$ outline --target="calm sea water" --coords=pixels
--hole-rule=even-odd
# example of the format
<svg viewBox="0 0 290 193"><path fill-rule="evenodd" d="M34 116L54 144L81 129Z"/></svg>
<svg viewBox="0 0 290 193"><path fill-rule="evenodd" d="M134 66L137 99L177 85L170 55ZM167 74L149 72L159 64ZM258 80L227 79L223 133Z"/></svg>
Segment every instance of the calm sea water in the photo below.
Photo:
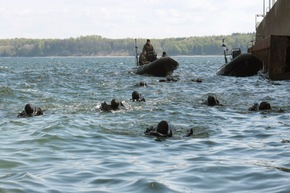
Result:
<svg viewBox="0 0 290 193"><path fill-rule="evenodd" d="M136 75L130 72L135 62L133 57L100 57L96 58L0 58L0 133L0 193L54 193L99 192L103 193L130 192L134 193L153 192L179 193L204 192L261 192L265 193L282 192L290 192L290 106L289 101L290 81L271 82L258 76L243 78L217 76L216 72L223 63L223 57L174 57L180 64L179 69L173 73L181 79L177 82L158 82L163 78ZM163 140L145 136L144 132L148 126L156 126L160 120L167 120L173 129L173 137ZM109 102L115 97L125 102L126 108L117 112L100 112L97 107L104 101ZM17 114L22 111L26 103L31 103L45 110L45 116L25 118L17 118ZM274 109L270 112L249 112L248 108L257 102L268 101ZM209 107L200 103L210 94L215 95L224 106ZM131 94L135 89L145 97L146 102L134 103L130 101ZM194 129L193 136L186 138L182 137L190 127ZM149 87L138 87L134 85L145 80ZM204 81L200 84L190 80L200 78ZM285 112L279 112L280 107Z"/></svg>

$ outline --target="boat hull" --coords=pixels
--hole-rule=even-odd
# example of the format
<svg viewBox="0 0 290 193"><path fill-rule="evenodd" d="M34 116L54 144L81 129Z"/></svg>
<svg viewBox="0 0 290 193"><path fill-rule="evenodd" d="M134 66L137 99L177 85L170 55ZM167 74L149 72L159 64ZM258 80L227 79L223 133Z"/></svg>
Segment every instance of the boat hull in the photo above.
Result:
<svg viewBox="0 0 290 193"><path fill-rule="evenodd" d="M217 74L220 75L228 76L245 77L250 76L257 75L258 71L262 69L263 65L262 61L261 61L253 55L249 53L243 53L245 54L241 54L235 58L230 62L224 65L218 70Z"/></svg>
<svg viewBox="0 0 290 193"><path fill-rule="evenodd" d="M162 57L148 64L147 64L133 68L133 72L137 74L144 75L148 75L161 77L165 77L172 74L174 70L176 70L177 69L179 65L177 61L176 61L170 57Z"/></svg>

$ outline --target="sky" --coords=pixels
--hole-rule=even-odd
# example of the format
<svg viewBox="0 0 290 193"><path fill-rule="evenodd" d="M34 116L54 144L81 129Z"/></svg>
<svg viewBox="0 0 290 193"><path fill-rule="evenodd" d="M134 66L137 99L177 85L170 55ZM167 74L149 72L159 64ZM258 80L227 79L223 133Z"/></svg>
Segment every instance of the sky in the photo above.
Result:
<svg viewBox="0 0 290 193"><path fill-rule="evenodd" d="M220 35L229 35L233 33L242 33L255 32L255 14L263 14L263 0L0 0L0 39L15 38L52 38L63 39L91 35L99 35L106 38L118 39L129 38L156 38L160 39L169 38Z"/></svg>

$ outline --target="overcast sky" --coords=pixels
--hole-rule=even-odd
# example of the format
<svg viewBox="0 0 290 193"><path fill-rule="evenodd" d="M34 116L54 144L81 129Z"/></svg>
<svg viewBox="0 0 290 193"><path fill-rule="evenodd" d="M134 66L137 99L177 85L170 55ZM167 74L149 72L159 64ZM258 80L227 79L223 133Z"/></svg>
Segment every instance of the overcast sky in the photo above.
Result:
<svg viewBox="0 0 290 193"><path fill-rule="evenodd" d="M255 32L255 15L263 13L263 0L0 0L0 39L13 38L66 38L90 35L100 35L107 38L156 38L183 37L217 35L228 35L237 32Z"/></svg>

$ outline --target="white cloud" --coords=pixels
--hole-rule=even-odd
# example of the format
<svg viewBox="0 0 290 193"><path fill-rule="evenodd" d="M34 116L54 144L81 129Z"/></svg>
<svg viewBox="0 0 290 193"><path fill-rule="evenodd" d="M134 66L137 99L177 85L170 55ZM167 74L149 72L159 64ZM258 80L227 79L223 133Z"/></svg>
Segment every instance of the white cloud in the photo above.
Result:
<svg viewBox="0 0 290 193"><path fill-rule="evenodd" d="M212 0L125 0L121 1L111 0L102 1L98 0L59 0L55 1L51 0L44 0L40 1L34 0L9 0L1 3L0 14L0 38L12 38L16 37L39 38L64 38L75 37L83 35L100 35L104 37L113 38L139 37L148 38L184 37L195 36L229 34L236 32L253 32L254 28L255 14L262 12L262 1L244 0L224 0L222 1Z"/></svg>

